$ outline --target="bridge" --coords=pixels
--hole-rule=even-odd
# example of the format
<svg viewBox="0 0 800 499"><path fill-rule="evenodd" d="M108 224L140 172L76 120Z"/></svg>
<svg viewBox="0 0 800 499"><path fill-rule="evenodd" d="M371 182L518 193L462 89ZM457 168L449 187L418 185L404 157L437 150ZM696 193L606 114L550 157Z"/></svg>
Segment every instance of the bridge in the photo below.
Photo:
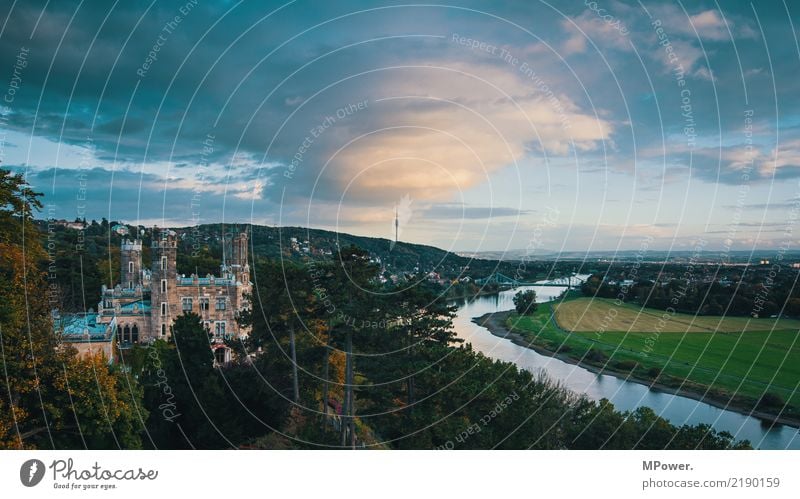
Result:
<svg viewBox="0 0 800 499"><path fill-rule="evenodd" d="M577 287L583 283L583 279L573 276L569 276L556 279L536 282L524 282L507 276L498 272L496 272L487 277L475 280L476 284L483 286L487 284L495 284L501 287L511 287L511 288L523 286L565 287L572 288Z"/></svg>

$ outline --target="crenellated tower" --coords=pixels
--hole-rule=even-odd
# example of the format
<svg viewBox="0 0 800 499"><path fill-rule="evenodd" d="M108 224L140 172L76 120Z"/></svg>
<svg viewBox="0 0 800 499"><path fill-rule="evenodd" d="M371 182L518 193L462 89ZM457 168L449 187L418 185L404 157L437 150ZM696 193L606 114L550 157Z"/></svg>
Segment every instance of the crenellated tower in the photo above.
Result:
<svg viewBox="0 0 800 499"><path fill-rule="evenodd" d="M177 280L177 240L175 232L166 229L161 231L154 227L154 238L151 246L152 252L151 287L152 327L152 334L158 338L167 336L173 319L179 315L176 284Z"/></svg>
<svg viewBox="0 0 800 499"><path fill-rule="evenodd" d="M231 252L230 269L238 282L245 284L249 283L248 243L248 237L247 232L242 232L233 236L231 243Z"/></svg>
<svg viewBox="0 0 800 499"><path fill-rule="evenodd" d="M120 262L121 260L120 286L125 289L134 289L142 285L142 241L138 239L132 240L125 239L122 243L121 247Z"/></svg>

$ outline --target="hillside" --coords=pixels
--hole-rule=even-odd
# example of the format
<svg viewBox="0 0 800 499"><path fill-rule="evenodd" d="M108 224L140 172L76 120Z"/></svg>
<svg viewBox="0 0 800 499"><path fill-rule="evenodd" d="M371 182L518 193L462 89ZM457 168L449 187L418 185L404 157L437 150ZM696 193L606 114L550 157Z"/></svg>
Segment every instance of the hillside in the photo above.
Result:
<svg viewBox="0 0 800 499"><path fill-rule="evenodd" d="M389 240L309 228L243 225L205 224L200 226L171 228L179 235L180 243L177 262L179 274L217 274L223 259L223 235L245 230L251 232L251 262L281 258L300 263L333 258L338 249L353 245L368 251L387 278L402 278L405 274L432 273L432 277L443 283L466 277L474 279L487 276L496 271L528 280L547 278L549 273L575 272L575 264L562 262L529 262L499 261L464 257L432 246L400 242L393 246ZM143 265L149 266L152 228L122 224L105 220L86 223L38 220L37 224L41 232L43 245L48 249L49 259L41 264L49 270L60 291L59 308L66 311L83 311L97 306L101 284L112 286L118 283L119 250L122 240L137 234L143 239ZM471 286L463 293L478 291Z"/></svg>
<svg viewBox="0 0 800 499"><path fill-rule="evenodd" d="M474 278L484 277L496 271L510 275L518 273L525 278L545 277L552 264L537 264L528 262L522 269L517 262L464 257L432 246L402 242L393 245L388 239L354 235L320 229L250 225L252 252L255 260L284 258L299 262L330 258L340 248L356 246L365 250L390 273L401 273L434 272L447 279L467 276ZM214 256L221 257L220 234L244 229L244 226L230 226L224 227L220 224L209 224L196 227L174 229L180 234L186 234L184 240L188 250L199 239L208 246Z"/></svg>

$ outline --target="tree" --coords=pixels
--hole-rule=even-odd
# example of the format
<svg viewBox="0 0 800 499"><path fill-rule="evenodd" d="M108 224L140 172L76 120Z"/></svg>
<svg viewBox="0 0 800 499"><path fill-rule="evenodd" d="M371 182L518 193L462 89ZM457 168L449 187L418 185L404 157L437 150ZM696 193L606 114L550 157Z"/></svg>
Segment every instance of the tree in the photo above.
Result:
<svg viewBox="0 0 800 499"><path fill-rule="evenodd" d="M199 316L193 313L185 313L176 318L170 329L171 335L169 342L158 341L153 345L143 375L146 403L151 410L148 426L156 448L230 448L242 440L245 434L234 418L235 406L228 399L221 374L214 366L214 357L210 345L211 334L204 326Z"/></svg>
<svg viewBox="0 0 800 499"><path fill-rule="evenodd" d="M517 313L521 315L528 315L533 314L536 310L538 305L536 301L536 294L534 290L519 291L514 297L513 300Z"/></svg>
<svg viewBox="0 0 800 499"><path fill-rule="evenodd" d="M359 343L367 341L372 324L380 324L386 320L385 309L382 305L382 296L378 291L375 281L379 268L370 261L368 252L352 245L339 251L335 256L334 270L331 274L332 281L327 288L335 291L338 311L336 321L339 325L332 330L344 333L345 371L344 390L345 388L344 409L345 423L342 428L341 445L355 447L356 443L355 424L355 363L353 346L354 338Z"/></svg>
<svg viewBox="0 0 800 499"><path fill-rule="evenodd" d="M74 349L61 342L54 332L50 297L47 292L51 290L43 267L53 265L40 243L40 235L31 219L33 212L42 207L37 194L27 185L21 175L0 169L0 346L3 380L0 386L0 448L106 448L139 446L140 417L147 414L141 409L140 396L135 380L126 377L98 357L78 357Z"/></svg>
<svg viewBox="0 0 800 499"><path fill-rule="evenodd" d="M141 449L141 430L149 412L141 404L142 391L138 384L124 373L116 369L108 367L108 359L97 354L83 356L71 355L67 358L62 375L55 379L56 394L61 406L67 410L60 420L58 430L54 435L56 447L70 449L80 448L97 449Z"/></svg>

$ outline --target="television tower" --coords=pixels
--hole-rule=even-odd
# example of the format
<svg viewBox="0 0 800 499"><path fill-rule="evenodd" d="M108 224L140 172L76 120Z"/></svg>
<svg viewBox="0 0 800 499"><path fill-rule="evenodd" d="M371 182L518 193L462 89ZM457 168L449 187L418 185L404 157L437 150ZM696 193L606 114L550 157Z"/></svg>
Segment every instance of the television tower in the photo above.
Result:
<svg viewBox="0 0 800 499"><path fill-rule="evenodd" d="M395 243L396 245L398 241L399 225L398 209L396 205L395 227Z"/></svg>

